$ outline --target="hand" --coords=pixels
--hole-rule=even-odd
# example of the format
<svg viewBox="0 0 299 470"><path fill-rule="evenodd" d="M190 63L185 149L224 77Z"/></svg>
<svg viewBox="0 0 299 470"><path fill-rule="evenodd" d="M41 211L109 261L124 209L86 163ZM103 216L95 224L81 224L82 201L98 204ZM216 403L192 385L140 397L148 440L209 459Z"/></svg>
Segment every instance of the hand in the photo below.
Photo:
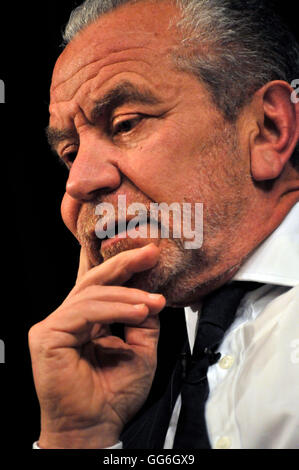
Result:
<svg viewBox="0 0 299 470"><path fill-rule="evenodd" d="M152 268L158 260L159 250L154 244L145 247L123 252L100 265L90 269L83 249L82 248L77 283L61 306L44 320L32 327L29 333L29 342L35 386L41 409L41 432L39 442L41 448L107 448L118 442L120 434L124 426L138 411L148 396L156 368L156 352L159 334L159 321L158 314L165 305L165 298L161 295L152 295L144 291L121 286L136 273ZM125 323L125 341L117 337L111 335L109 325L115 323Z"/></svg>

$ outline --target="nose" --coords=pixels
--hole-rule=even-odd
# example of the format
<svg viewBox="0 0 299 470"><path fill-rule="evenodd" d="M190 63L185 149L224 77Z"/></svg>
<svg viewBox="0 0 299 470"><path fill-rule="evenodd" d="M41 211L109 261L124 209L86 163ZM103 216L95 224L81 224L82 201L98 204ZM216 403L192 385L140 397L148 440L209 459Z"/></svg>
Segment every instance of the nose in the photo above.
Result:
<svg viewBox="0 0 299 470"><path fill-rule="evenodd" d="M75 199L83 202L93 200L99 191L106 192L112 192L120 186L121 182L121 175L116 162L115 153L109 144L98 143L94 146L90 141L85 143L81 141L78 153L71 167L66 187L66 193Z"/></svg>

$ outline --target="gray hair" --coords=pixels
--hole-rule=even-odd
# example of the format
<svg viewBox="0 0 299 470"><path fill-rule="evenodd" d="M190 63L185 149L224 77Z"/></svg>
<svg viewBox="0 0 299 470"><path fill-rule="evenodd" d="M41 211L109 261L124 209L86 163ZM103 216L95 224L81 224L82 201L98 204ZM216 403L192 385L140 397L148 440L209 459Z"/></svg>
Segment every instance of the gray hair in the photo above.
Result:
<svg viewBox="0 0 299 470"><path fill-rule="evenodd" d="M176 27L183 33L181 53L175 57L176 63L181 69L191 71L207 86L216 105L228 120L235 121L242 107L250 101L254 92L272 80L281 80L291 83L294 78L299 78L299 47L295 38L278 16L274 14L270 4L265 0L173 0L182 11L182 16ZM102 15L126 3L135 3L139 0L86 0L72 12L63 36L65 45L71 41L80 31L95 21ZM293 165L299 170L299 143L291 160ZM193 45L198 45L197 52Z"/></svg>

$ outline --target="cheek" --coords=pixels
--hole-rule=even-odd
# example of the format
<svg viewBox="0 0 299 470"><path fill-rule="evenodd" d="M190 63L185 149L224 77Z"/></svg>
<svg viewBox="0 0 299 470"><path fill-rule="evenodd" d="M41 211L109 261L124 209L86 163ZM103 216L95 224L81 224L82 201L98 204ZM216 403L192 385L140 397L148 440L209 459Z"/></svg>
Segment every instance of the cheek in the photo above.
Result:
<svg viewBox="0 0 299 470"><path fill-rule="evenodd" d="M190 184L190 178L194 179L194 168L197 156L194 151L192 143L187 139L173 126L165 126L162 132L156 132L147 140L140 143L133 149L127 152L122 166L120 163L120 169L138 189L144 193L151 199L157 202L171 202L179 199L183 200L185 193L189 191L186 185L186 179Z"/></svg>
<svg viewBox="0 0 299 470"><path fill-rule="evenodd" d="M73 234L76 238L77 230L77 221L81 205L81 204L76 201L76 200L72 198L67 194L65 194L62 201L61 206L61 214L63 221L66 226Z"/></svg>

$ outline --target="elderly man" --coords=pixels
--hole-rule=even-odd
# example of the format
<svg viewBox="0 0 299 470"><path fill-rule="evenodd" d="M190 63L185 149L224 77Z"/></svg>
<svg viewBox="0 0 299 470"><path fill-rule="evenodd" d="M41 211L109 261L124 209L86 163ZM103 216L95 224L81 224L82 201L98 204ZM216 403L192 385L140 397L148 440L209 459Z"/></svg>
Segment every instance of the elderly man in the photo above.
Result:
<svg viewBox="0 0 299 470"><path fill-rule="evenodd" d="M299 442L298 389L299 301L299 159L296 147L299 136L299 109L292 81L299 76L299 50L293 38L261 1L197 0L147 0L133 1L87 0L73 12L65 32L65 47L55 66L51 88L50 123L47 131L49 142L70 171L61 210L64 222L82 245L77 283L59 308L30 330L29 339L35 385L41 408L41 434L35 448L45 449L156 448L297 448ZM131 212L119 213L119 199L125 196L127 205L138 204L149 210L151 203L189 205L194 226L196 203L203 203L203 246L186 248L186 235L175 236L174 216L169 215L170 235L163 238L161 218L157 235L130 235ZM120 229L101 241L96 230L102 205L109 204L116 210L114 224L124 223ZM165 320L165 326L159 338L160 322Z"/></svg>

